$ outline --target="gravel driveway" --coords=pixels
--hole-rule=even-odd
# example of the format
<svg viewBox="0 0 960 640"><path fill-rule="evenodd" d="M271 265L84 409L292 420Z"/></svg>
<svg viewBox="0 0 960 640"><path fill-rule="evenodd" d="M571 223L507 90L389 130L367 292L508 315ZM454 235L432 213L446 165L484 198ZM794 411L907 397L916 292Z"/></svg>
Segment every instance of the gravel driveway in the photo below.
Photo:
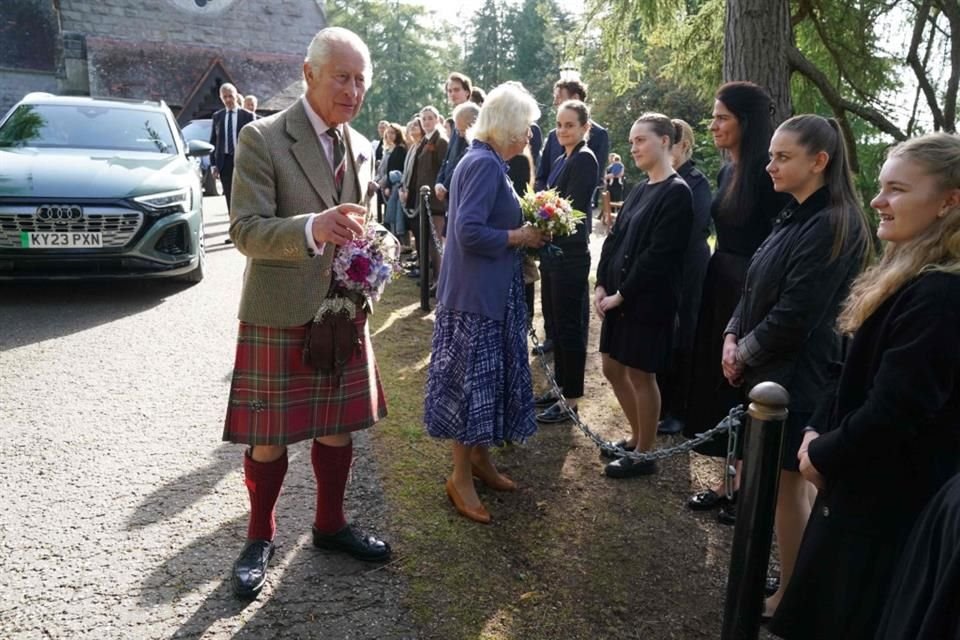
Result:
<svg viewBox="0 0 960 640"><path fill-rule="evenodd" d="M219 441L232 364L238 298L245 259L230 245L225 245L227 222L222 199L206 199L208 277L195 287L167 282L0 284L0 422L4 463L0 468L0 638L255 638L396 639L416 637L402 603L406 585L389 567L376 567L315 550L310 543L315 488L306 442L291 447L289 471L278 508L278 549L266 588L257 601L244 605L230 593L229 568L245 537L247 501L241 475L241 447ZM349 515L357 522L391 539L377 472L365 434L355 441L356 457L348 498Z"/></svg>

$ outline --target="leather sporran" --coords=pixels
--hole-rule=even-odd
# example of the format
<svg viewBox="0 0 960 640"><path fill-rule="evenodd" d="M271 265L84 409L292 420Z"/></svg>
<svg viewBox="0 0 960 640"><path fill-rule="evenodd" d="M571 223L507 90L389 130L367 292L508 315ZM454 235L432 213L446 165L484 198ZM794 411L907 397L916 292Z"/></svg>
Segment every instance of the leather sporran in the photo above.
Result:
<svg viewBox="0 0 960 640"><path fill-rule="evenodd" d="M356 307L350 300L343 298L326 299L317 314L308 326L303 349L303 363L320 371L323 374L339 378L346 364L362 345L355 321Z"/></svg>

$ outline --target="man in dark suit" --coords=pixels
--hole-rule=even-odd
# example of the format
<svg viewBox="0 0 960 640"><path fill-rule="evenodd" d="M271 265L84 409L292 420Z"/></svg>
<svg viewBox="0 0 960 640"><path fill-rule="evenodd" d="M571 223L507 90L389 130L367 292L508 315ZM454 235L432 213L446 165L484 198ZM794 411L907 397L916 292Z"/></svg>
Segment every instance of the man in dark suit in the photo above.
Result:
<svg viewBox="0 0 960 640"><path fill-rule="evenodd" d="M213 113L210 143L215 147L214 156L214 175L220 178L227 203L228 210L230 209L232 184L234 165L234 156L240 129L254 120L253 114L241 108L238 103L238 94L235 86L230 83L224 83L220 88L220 97L225 108Z"/></svg>
<svg viewBox="0 0 960 640"><path fill-rule="evenodd" d="M451 135L443 163L437 175L434 192L438 201L444 201L449 190L453 174L457 164L467 148L467 142L464 136L454 128ZM453 72L448 77L446 88L448 99L454 109L470 99L472 90L470 77L458 72Z"/></svg>

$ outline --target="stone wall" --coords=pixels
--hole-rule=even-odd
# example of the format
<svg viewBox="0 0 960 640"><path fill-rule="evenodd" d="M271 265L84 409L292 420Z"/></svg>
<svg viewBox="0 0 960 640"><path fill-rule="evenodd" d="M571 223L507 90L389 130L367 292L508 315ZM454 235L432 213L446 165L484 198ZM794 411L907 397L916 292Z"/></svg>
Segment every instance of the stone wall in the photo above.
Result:
<svg viewBox="0 0 960 640"><path fill-rule="evenodd" d="M27 93L38 91L56 93L58 89L58 83L56 75L51 72L21 71L0 68L0 118Z"/></svg>

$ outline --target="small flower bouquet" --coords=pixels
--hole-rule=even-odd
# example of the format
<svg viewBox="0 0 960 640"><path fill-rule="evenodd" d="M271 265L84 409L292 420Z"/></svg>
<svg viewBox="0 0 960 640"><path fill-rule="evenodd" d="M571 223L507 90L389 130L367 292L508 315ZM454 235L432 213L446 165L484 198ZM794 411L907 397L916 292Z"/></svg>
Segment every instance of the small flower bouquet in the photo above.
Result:
<svg viewBox="0 0 960 640"><path fill-rule="evenodd" d="M576 232L578 224L582 224L586 216L584 212L574 209L570 200L559 196L555 189L534 192L529 189L521 199L521 206L525 223L529 224L555 237L568 236ZM549 255L562 255L562 250L555 245L549 244L543 248Z"/></svg>
<svg viewBox="0 0 960 640"><path fill-rule="evenodd" d="M402 271L399 262L399 243L390 233L378 225L368 224L364 234L337 248L337 252L333 260L332 269L336 284L344 290L359 292L372 301L378 301L387 283L397 277Z"/></svg>

